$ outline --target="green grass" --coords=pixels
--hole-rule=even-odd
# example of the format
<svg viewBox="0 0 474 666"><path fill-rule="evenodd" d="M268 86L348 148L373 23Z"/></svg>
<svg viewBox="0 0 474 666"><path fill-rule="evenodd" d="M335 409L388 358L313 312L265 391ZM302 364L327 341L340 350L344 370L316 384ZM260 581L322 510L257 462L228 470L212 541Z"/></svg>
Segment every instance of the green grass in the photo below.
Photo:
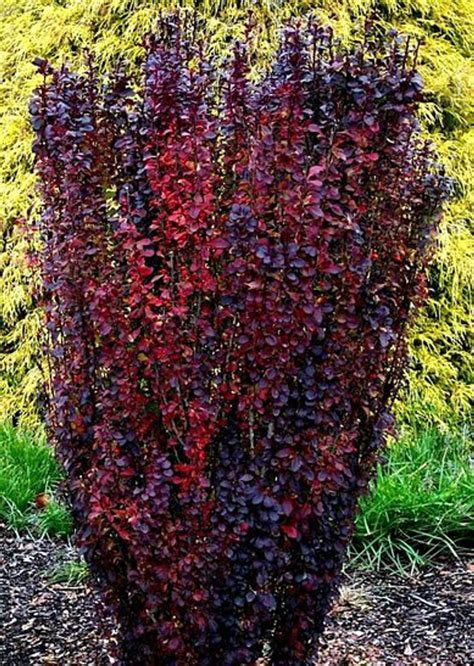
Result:
<svg viewBox="0 0 474 666"><path fill-rule="evenodd" d="M70 515L65 507L54 498L54 491L61 478L61 472L51 450L46 444L44 438L34 436L17 430L10 425L0 425L0 519L15 530L29 529L37 533L64 536L70 534L72 527ZM44 492L52 498L41 511L35 505L35 498Z"/></svg>
<svg viewBox="0 0 474 666"><path fill-rule="evenodd" d="M69 536L72 532L73 528L72 517L67 507L53 499L46 506L44 510L35 514L33 521L42 535L47 534L52 536L65 537Z"/></svg>
<svg viewBox="0 0 474 666"><path fill-rule="evenodd" d="M57 567L48 574L48 581L51 583L56 584L60 583L70 585L79 585L87 579L89 572L86 562L81 559L69 561Z"/></svg>
<svg viewBox="0 0 474 666"><path fill-rule="evenodd" d="M472 453L467 435L444 435L432 428L406 434L389 447L387 465L379 467L376 481L369 496L362 499L353 546L352 564L378 569L382 566L395 568L400 571L412 571L440 556L449 554L456 557L472 539L474 527L474 471Z"/></svg>

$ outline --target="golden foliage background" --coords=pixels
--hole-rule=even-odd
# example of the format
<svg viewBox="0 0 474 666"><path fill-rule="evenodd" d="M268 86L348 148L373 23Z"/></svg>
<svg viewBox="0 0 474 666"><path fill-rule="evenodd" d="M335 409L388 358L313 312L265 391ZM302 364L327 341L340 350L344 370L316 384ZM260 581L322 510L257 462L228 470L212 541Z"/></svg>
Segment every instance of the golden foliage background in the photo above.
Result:
<svg viewBox="0 0 474 666"><path fill-rule="evenodd" d="M143 33L153 28L160 11L180 7L197 8L207 19L206 36L210 49L223 53L232 37L241 32L249 9L253 10L259 33L255 47L262 62L272 51L279 24L287 17L314 10L324 23L330 22L344 42L351 39L369 9L381 30L393 26L406 33L423 38L421 72L425 80L426 99L421 116L424 130L431 136L456 186L456 196L449 206L443 222L435 264L431 277L432 294L412 333L412 363L408 386L398 406L401 417L414 421L433 421L450 427L467 415L474 393L472 382L473 358L471 333L473 329L472 295L474 275L473 209L474 195L474 7L469 0L191 0L0 0L0 414L3 419L14 419L22 426L35 427L41 422L38 401L43 381L40 350L41 318L32 300L32 276L25 261L26 241L16 220L35 217L38 210L31 151L32 136L28 118L28 101L38 80L32 61L36 56L80 67L86 47L94 53L100 66L106 68L119 54L138 67Z"/></svg>

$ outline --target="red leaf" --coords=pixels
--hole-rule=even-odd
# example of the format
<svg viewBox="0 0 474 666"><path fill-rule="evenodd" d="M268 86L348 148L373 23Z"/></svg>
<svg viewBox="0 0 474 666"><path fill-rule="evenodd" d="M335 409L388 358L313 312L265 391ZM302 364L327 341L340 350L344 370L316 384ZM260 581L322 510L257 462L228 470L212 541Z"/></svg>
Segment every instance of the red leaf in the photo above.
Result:
<svg viewBox="0 0 474 666"><path fill-rule="evenodd" d="M225 239L221 237L222 238L214 238L210 243L211 247L215 249L222 250L226 249L230 246L229 242Z"/></svg>

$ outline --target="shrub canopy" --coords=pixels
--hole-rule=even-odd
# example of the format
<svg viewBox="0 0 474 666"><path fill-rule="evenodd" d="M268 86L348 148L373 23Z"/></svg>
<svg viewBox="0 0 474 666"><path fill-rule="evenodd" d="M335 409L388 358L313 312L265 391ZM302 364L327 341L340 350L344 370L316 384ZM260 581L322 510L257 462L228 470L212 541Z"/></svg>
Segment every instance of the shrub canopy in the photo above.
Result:
<svg viewBox="0 0 474 666"><path fill-rule="evenodd" d="M324 23L330 23L345 43L351 41L370 5L374 10L375 26L385 33L392 25L423 40L420 56L420 70L425 82L426 98L420 110L423 129L434 141L456 185L456 195L444 215L435 265L430 274L431 297L411 333L411 366L409 386L397 408L398 414L415 421L433 420L445 424L469 414L472 402L472 348L466 336L472 327L473 247L471 222L473 211L473 109L472 100L474 23L470 0L344 0L238 0L200 0L196 5L206 20L205 34L208 45L215 53L226 53L231 39L243 33L247 9L251 8L260 34L254 43L252 67L259 67L273 50L278 27L285 17L313 10ZM27 115L28 100L38 81L32 61L37 56L81 66L84 49L91 49L101 70L123 56L134 66L142 56L141 36L155 25L160 10L183 5L192 8L194 0L93 0L31 1L27 0L0 0L0 67L2 82L0 89L0 369L0 413L31 427L38 425L44 412L41 388L47 370L39 350L40 319L32 297L32 277L25 261L25 240L14 224L18 218L36 219L38 209L31 158L31 131Z"/></svg>
<svg viewBox="0 0 474 666"><path fill-rule="evenodd" d="M252 664L268 650L273 664L305 664L312 658L353 527L356 504L374 468L406 362L406 335L412 309L426 294L424 270L447 184L418 128L415 116L422 90L409 40L394 39L387 45L368 30L363 41L348 51L310 20L286 27L272 65L255 80L250 72L252 29L234 46L232 57L219 63L208 55L194 20L162 19L157 36L147 38L144 80L137 88L121 67L102 80L90 57L84 75L36 61L44 79L31 104L35 156L43 200L39 255L49 347L52 434L67 471L80 543L119 622L123 661L138 664Z"/></svg>

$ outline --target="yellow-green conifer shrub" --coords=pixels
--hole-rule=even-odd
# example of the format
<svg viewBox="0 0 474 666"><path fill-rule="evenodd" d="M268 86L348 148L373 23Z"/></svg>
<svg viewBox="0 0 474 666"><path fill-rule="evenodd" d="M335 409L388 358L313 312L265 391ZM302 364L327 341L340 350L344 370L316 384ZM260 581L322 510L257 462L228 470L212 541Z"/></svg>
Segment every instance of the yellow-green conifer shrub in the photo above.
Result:
<svg viewBox="0 0 474 666"><path fill-rule="evenodd" d="M281 19L313 10L344 40L351 40L359 20L372 6L374 22L384 29L391 26L424 39L421 55L427 94L422 120L427 133L431 135L456 185L456 195L445 216L432 278L433 294L412 335L413 365L409 387L398 409L406 417L447 423L463 416L472 398L472 358L467 333L472 323L471 294L474 273L472 223L474 172L473 88L474 84L473 49L474 29L471 0L329 0L63 0L0 0L0 416L18 419L25 426L39 425L38 395L44 378L40 358L41 321L32 299L32 276L25 260L25 239L15 220L34 217L38 208L32 172L31 135L28 118L28 100L38 81L32 61L37 56L80 67L86 47L95 54L100 66L108 66L120 54L137 67L141 52L141 36L153 26L160 11L181 7L198 8L207 21L206 41L215 52L224 52L231 37L243 29L249 7L260 30L254 46L261 64L271 51L275 34Z"/></svg>

